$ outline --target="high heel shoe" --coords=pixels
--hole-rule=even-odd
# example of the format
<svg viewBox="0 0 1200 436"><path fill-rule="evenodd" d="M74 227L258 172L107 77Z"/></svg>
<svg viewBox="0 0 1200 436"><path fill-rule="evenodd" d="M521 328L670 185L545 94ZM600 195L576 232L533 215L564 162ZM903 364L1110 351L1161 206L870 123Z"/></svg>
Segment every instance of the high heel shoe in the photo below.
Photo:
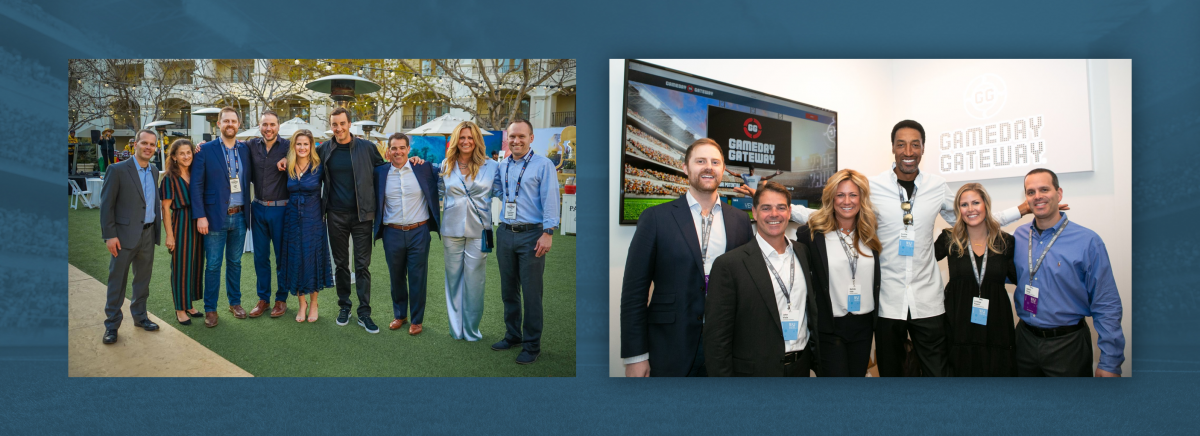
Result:
<svg viewBox="0 0 1200 436"><path fill-rule="evenodd" d="M203 312L198 311L194 313L185 311L190 317L195 318L202 318L205 316Z"/></svg>
<svg viewBox="0 0 1200 436"><path fill-rule="evenodd" d="M181 325L185 325L185 326L193 324L190 318L183 321L179 321L177 317L176 321Z"/></svg>

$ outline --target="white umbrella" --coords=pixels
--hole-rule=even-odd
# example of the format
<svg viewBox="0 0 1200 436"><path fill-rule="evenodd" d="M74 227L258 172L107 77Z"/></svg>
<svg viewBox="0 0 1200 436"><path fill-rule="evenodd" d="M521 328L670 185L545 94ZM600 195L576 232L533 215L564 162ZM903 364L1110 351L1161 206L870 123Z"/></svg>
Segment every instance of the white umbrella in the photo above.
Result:
<svg viewBox="0 0 1200 436"><path fill-rule="evenodd" d="M297 117L280 124L278 133L281 137L290 139L296 132L302 129L312 131L314 130L313 126L301 119Z"/></svg>
<svg viewBox="0 0 1200 436"><path fill-rule="evenodd" d="M239 139L248 139L256 137L261 137L260 129L256 127L257 128L250 129L242 132L234 136Z"/></svg>
<svg viewBox="0 0 1200 436"><path fill-rule="evenodd" d="M351 134L357 136L364 135L364 133L361 125L352 125L350 129ZM376 130L372 130L370 136L371 138L382 139L386 139L389 137Z"/></svg>
<svg viewBox="0 0 1200 436"><path fill-rule="evenodd" d="M406 133L409 135L424 136L448 136L454 133L454 129L466 120L451 116L449 113L436 118L431 121L413 129ZM481 129L483 136L490 136L493 134Z"/></svg>

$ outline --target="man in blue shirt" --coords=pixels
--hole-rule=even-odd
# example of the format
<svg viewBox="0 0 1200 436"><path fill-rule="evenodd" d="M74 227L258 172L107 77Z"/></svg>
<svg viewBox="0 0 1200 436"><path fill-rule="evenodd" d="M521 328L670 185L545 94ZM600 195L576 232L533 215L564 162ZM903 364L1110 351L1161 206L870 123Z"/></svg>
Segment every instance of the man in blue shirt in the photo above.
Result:
<svg viewBox="0 0 1200 436"><path fill-rule="evenodd" d="M1121 323L1123 311L1105 244L1096 233L1070 220L1057 206L1063 195L1056 173L1040 167L1029 172L1024 181L1026 201L1035 217L1033 222L1016 230L1015 262L1018 278L1013 296L1017 314L1021 320L1017 329L1015 349L1019 376L1088 376L1092 374L1092 352L1090 331L1084 318L1091 315L1098 336L1097 343L1101 355L1094 373L1097 377L1120 377L1125 344Z"/></svg>
<svg viewBox="0 0 1200 436"><path fill-rule="evenodd" d="M529 148L534 138L532 126L527 120L516 119L508 126L507 135L511 155L501 163L493 185L501 188L502 219L496 239L496 251L501 277L501 287L506 333L503 339L491 346L495 351L506 350L523 343L523 349L516 359L517 364L532 364L540 354L540 338L543 325L542 299L545 256L551 249L552 235L559 222L559 187L554 164L547 158L536 154Z"/></svg>

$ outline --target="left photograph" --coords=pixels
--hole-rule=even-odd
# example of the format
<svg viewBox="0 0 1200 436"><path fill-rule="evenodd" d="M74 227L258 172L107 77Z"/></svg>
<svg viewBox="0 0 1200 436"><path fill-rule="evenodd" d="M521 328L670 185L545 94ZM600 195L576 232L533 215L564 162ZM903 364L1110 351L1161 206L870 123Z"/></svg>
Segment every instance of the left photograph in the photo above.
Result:
<svg viewBox="0 0 1200 436"><path fill-rule="evenodd" d="M201 376L205 377L576 376L575 272L576 64L575 59L70 59L68 99L68 272L69 276L68 371L71 377Z"/></svg>

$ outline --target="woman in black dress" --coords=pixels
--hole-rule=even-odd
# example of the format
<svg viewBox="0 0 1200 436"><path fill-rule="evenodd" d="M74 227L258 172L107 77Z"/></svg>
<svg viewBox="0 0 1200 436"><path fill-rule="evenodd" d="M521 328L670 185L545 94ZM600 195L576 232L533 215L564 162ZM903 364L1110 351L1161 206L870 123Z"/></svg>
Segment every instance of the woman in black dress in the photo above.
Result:
<svg viewBox="0 0 1200 436"><path fill-rule="evenodd" d="M938 260L948 257L949 281L945 289L945 300L949 367L953 376L1015 376L1014 326L1010 295L1005 288L1005 279L1015 284L1017 280L1014 262L1014 236L1002 231L998 222L992 217L990 198L983 186L977 183L967 183L958 190L955 200L956 223L952 228L944 230L935 243L935 254Z"/></svg>
<svg viewBox="0 0 1200 436"><path fill-rule="evenodd" d="M822 376L862 377L866 375L869 363L880 284L879 250L883 249L876 233L877 224L876 215L871 205L868 179L857 171L846 169L834 174L827 182L822 194L822 208L809 217L808 225L798 228L797 241L807 246L816 300L820 342Z"/></svg>

